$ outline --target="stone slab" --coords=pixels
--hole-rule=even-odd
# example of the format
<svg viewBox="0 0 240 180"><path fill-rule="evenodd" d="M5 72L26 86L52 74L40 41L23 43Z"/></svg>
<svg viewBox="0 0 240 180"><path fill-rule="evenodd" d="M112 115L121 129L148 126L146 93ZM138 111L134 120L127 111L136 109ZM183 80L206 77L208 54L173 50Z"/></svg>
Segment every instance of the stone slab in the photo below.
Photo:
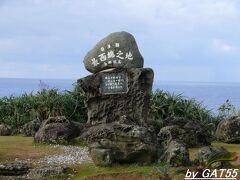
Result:
<svg viewBox="0 0 240 180"><path fill-rule="evenodd" d="M94 73L100 72L100 71L113 68L120 68L118 67L127 68L141 68L143 67L143 63L144 61L142 56L140 53L135 39L134 36L127 32L122 31L124 32L118 32L112 33L97 43L93 49L88 52L84 59L84 64L86 69L91 72Z"/></svg>
<svg viewBox="0 0 240 180"><path fill-rule="evenodd" d="M127 85L128 89L126 93L116 93L106 94L102 92L101 87L101 79L105 72L100 72L96 74L87 76L87 77L78 80L78 82L85 93L86 101L86 105L88 109L88 123L92 125L96 124L107 123L117 121L125 117L129 120L134 122L139 125L144 125L148 117L149 111L149 104L152 91L152 86L154 74L152 69L148 68L139 68L123 69L119 68L108 72L109 73L122 73L126 74L127 78Z"/></svg>

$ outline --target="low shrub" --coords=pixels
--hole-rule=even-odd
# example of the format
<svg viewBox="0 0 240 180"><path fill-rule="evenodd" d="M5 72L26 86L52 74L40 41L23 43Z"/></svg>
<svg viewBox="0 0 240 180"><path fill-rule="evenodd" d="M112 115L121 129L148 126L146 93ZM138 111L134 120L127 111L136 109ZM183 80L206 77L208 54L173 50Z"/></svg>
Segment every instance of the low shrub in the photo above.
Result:
<svg viewBox="0 0 240 180"><path fill-rule="evenodd" d="M23 125L28 122L36 118L42 120L46 119L51 116L55 116L62 115L66 116L68 119L84 123L87 121L87 111L84 104L84 93L78 85L75 85L73 89L74 90L61 92L57 89L50 89L47 87L41 87L36 93L24 94L20 96L13 96L0 98L0 123L4 123L9 125L13 127L16 131ZM182 117L193 120L198 120L206 124L211 123L217 125L220 120L224 118L224 115L214 116L211 111L205 108L202 104L198 102L194 99L190 99L186 98L180 94L178 95L167 92L161 90L157 90L152 93L150 105L150 113L154 120L156 126L161 127L165 119L169 117ZM221 110L224 110L223 105L222 106Z"/></svg>
<svg viewBox="0 0 240 180"><path fill-rule="evenodd" d="M240 116L240 109L238 109L229 101L231 100L226 100L226 102L221 105L218 109L218 114L219 118L223 119L230 118L234 116Z"/></svg>
<svg viewBox="0 0 240 180"><path fill-rule="evenodd" d="M0 98L0 123L4 123L10 125L16 132L23 125L28 122L36 118L43 120L47 119L48 117L53 116L63 115L72 120L84 123L86 122L87 116L86 109L84 105L84 96L81 90L77 84L72 91L68 91L60 92L56 89L51 89L45 88L40 90L36 93L24 94L20 96L13 96Z"/></svg>
<svg viewBox="0 0 240 180"><path fill-rule="evenodd" d="M160 90L156 90L156 91L152 93L150 109L150 112L153 117L154 120L157 121L159 126L161 126L162 125L164 120L169 117L182 117L193 120L197 120L207 124L212 123L216 124L220 121L219 117L214 116L212 112L202 105L202 103L198 102L194 99L190 99L186 98L180 94L177 95L173 93L174 94Z"/></svg>

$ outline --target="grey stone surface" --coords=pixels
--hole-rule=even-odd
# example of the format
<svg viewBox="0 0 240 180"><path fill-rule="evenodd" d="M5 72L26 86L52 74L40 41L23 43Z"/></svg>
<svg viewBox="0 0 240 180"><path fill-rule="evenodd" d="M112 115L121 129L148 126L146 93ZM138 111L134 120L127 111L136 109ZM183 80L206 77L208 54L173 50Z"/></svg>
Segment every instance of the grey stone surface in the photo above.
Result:
<svg viewBox="0 0 240 180"><path fill-rule="evenodd" d="M95 125L93 124L108 123L118 121L124 118L134 122L139 125L143 125L146 124L149 112L149 104L152 90L152 86L154 74L152 69L146 68L133 68L129 69L116 69L109 72L124 72L128 79L128 89L127 93L103 94L101 91L101 77L104 72L100 72L96 74L88 76L77 81L85 93L86 100L86 104L88 111L88 124Z"/></svg>
<svg viewBox="0 0 240 180"><path fill-rule="evenodd" d="M45 167L40 167L32 169L31 169L27 175L27 179L35 180L39 179L44 180L53 179L57 179L57 177L61 177L62 176L66 174L73 173L71 169L67 167L63 166L47 166ZM62 178L58 178L60 179Z"/></svg>
<svg viewBox="0 0 240 180"><path fill-rule="evenodd" d="M6 136L11 135L11 127L5 124L0 124L0 136Z"/></svg>
<svg viewBox="0 0 240 180"><path fill-rule="evenodd" d="M189 120L184 118L178 118L174 117L176 118L169 118L164 121L164 127L160 131L158 135L161 142L164 147L168 146L169 143L173 140L180 141L184 143L189 147L196 147L205 145L210 145L212 141L212 136L211 132L206 125L203 124L198 121Z"/></svg>
<svg viewBox="0 0 240 180"><path fill-rule="evenodd" d="M17 176L26 174L30 168L30 166L29 165L25 163L13 162L8 162L4 163L0 163L0 176Z"/></svg>
<svg viewBox="0 0 240 180"><path fill-rule="evenodd" d="M101 82L101 90L102 94L110 94L123 93L127 93L128 89L128 87L127 83L128 79L126 73L122 72L116 73L118 72L113 73L109 72L104 72L106 73L102 73Z"/></svg>
<svg viewBox="0 0 240 180"><path fill-rule="evenodd" d="M212 158L210 157L217 153L228 153L228 152L225 148L221 147L205 146L207 147L203 147L199 149L197 155L196 153L196 157L195 162L206 164L208 163L209 158ZM211 165L212 168L220 168L228 166L230 164L227 162L216 162Z"/></svg>
<svg viewBox="0 0 240 180"><path fill-rule="evenodd" d="M81 130L81 126L78 125L78 123L75 123L66 119L64 116L59 116L57 117L51 117L43 122L41 127L36 133L34 138L35 142L40 142L59 143L64 143L68 142L79 135Z"/></svg>
<svg viewBox="0 0 240 180"><path fill-rule="evenodd" d="M161 156L160 161L166 162L172 166L175 167L184 166L188 166L190 163L189 156L189 152L186 146L186 145L181 142L180 142L173 140L168 144L168 145L164 152L165 153Z"/></svg>
<svg viewBox="0 0 240 180"><path fill-rule="evenodd" d="M154 162L156 153L157 145L157 139L155 134L153 128L149 127L138 126L130 123L126 124L119 122L112 122L114 123L102 124L96 125L91 127L84 133L81 136L82 139L87 141L90 147L90 154L95 164L101 166L109 166L115 163L131 163L148 164Z"/></svg>
<svg viewBox="0 0 240 180"><path fill-rule="evenodd" d="M86 127L83 133L78 139L86 141L90 148L90 155L94 163L99 166L110 166L116 163L129 163L148 164L156 160L156 154L158 143L156 135L153 128L148 126L149 106L154 75L153 70L149 68L143 68L143 58L139 51L135 40L133 36L126 32L119 32L111 34L99 42L85 57L84 62L86 69L95 74L79 79L78 83L85 93L85 103L88 110L88 119Z"/></svg>
<svg viewBox="0 0 240 180"><path fill-rule="evenodd" d="M134 37L129 33L122 31L124 32L118 32L112 33L106 37L96 44L96 45L93 49L88 52L84 59L84 64L86 69L93 73L97 73L98 72L106 69L123 67L124 68L142 68L143 66L143 58L138 49L138 47Z"/></svg>
<svg viewBox="0 0 240 180"><path fill-rule="evenodd" d="M231 117L233 118L226 119L221 121L218 125L216 132L216 136L218 140L228 143L240 143L240 117Z"/></svg>
<svg viewBox="0 0 240 180"><path fill-rule="evenodd" d="M92 148L90 151L90 153L95 165L104 167L105 166L111 166L114 162L115 164L114 159L114 154L115 156L114 150L110 149L96 148Z"/></svg>
<svg viewBox="0 0 240 180"><path fill-rule="evenodd" d="M56 149L63 151L63 153L59 154L48 155L38 161L38 164L47 164L52 166L67 165L74 165L86 163L91 163L92 161L92 160L89 156L89 152L87 147L72 146L68 145L69 146L59 145L54 145L53 148Z"/></svg>
<svg viewBox="0 0 240 180"><path fill-rule="evenodd" d="M30 122L25 124L20 131L23 135L28 136L32 136L34 137L36 132L38 131L41 125L41 121L38 119L36 119Z"/></svg>

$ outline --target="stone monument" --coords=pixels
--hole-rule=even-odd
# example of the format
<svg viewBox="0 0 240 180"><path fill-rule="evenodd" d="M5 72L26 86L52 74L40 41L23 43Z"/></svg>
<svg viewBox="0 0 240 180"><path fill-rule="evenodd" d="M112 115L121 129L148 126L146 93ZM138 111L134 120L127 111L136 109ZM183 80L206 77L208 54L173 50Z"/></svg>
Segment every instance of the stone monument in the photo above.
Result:
<svg viewBox="0 0 240 180"><path fill-rule="evenodd" d="M126 32L117 32L109 35L103 39L91 50L87 54L84 59L84 64L87 70L94 73L77 81L85 93L86 100L85 101L88 111L88 119L87 123L89 127L80 137L88 142L90 149L90 153L96 165L104 166L108 166L114 163L139 163L144 164L153 162L155 159L155 154L157 143L157 139L153 129L148 126L149 105L154 75L153 70L149 68L143 68L143 58L139 51L134 37L130 34Z"/></svg>

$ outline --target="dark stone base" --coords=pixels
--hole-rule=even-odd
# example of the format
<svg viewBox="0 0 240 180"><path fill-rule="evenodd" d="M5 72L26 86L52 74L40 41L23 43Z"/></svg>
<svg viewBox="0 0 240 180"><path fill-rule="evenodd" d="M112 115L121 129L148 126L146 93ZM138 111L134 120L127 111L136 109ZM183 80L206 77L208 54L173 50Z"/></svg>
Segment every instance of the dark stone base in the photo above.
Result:
<svg viewBox="0 0 240 180"><path fill-rule="evenodd" d="M90 150L90 154L95 164L99 166L109 166L115 163L137 163L142 165L149 164L156 161L157 139L154 132L152 128L142 127L134 125L120 124L116 122L115 123L103 124L94 126L90 128L86 132L82 134L81 139L84 139L89 144Z"/></svg>
<svg viewBox="0 0 240 180"><path fill-rule="evenodd" d="M78 80L78 82L85 93L86 99L86 105L88 109L88 123L92 125L105 123L109 123L117 121L120 121L120 118L126 116L130 120L141 126L145 125L148 117L149 105L152 89L153 78L154 74L151 68L132 68L130 69L115 69L107 72L116 73L120 72L125 74L127 78L127 83L128 91L125 93L103 94L101 89L102 77L105 72L100 72L96 74L88 76L84 78Z"/></svg>
<svg viewBox="0 0 240 180"><path fill-rule="evenodd" d="M51 117L43 122L40 128L37 132L34 137L34 141L38 143L40 143L44 142L57 144L58 143L67 143L73 139L79 136L80 132L83 127L84 126L79 123L72 121L68 120L65 116L59 116L55 117Z"/></svg>
<svg viewBox="0 0 240 180"><path fill-rule="evenodd" d="M148 164L156 160L155 156L157 147L157 139L155 134L153 128L147 127L148 122L147 122L149 111L149 104L152 91L153 76L154 76L152 69L144 68L138 68L124 69L120 68L104 72L100 72L96 74L88 76L77 81L85 92L86 100L86 105L88 109L88 126L91 126L86 132L82 134L81 139L85 140L89 144L90 150L90 154L95 164L101 166L109 166L115 163L129 163ZM120 82L122 89L115 85L115 89L108 88L108 84L111 88L112 80L110 74L113 75L113 84L119 84L116 82ZM110 83L108 78L105 77L110 77ZM122 77L120 79L114 77Z"/></svg>
<svg viewBox="0 0 240 180"><path fill-rule="evenodd" d="M30 168L30 166L29 165L25 163L10 162L8 163L0 163L0 176L18 176L26 174Z"/></svg>
<svg viewBox="0 0 240 180"><path fill-rule="evenodd" d="M184 118L170 117L164 121L164 126L166 127L161 128L160 131L158 135L163 147L167 147L172 140L184 143L188 148L203 146L207 146L211 144L213 138L212 137L209 127L203 124L198 121L189 120Z"/></svg>
<svg viewBox="0 0 240 180"><path fill-rule="evenodd" d="M230 143L235 143L240 144L240 117L231 117L233 118L226 119L221 121L218 125L216 132L216 136L218 140L223 142Z"/></svg>

